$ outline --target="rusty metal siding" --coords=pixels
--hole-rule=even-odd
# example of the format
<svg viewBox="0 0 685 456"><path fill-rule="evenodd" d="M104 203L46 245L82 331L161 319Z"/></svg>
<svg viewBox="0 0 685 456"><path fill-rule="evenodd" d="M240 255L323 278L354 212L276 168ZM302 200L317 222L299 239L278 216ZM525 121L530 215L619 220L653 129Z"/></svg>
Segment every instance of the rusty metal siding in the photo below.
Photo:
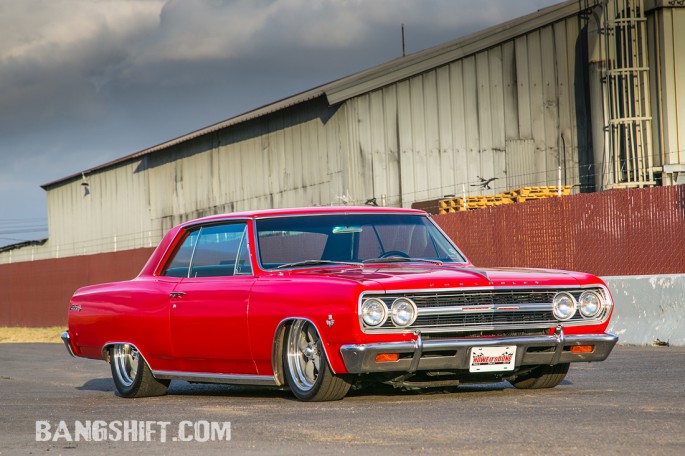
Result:
<svg viewBox="0 0 685 456"><path fill-rule="evenodd" d="M368 198L375 196L407 206L416 201L428 200L450 194L494 194L510 189L513 185L556 185L558 177L558 166L562 166L562 181L568 185L580 184L579 131L576 121L587 117L585 101L578 107L576 101L586 96L583 86L578 86L576 73L579 54L576 50L580 40L579 17L574 15L476 53L378 90L352 98L345 103L350 127L350 167L358 169L348 186ZM398 162L377 159L383 155L396 153L378 138L397 138L400 152ZM497 178L488 189L479 187L479 178ZM387 177L389 173L399 176L401 183Z"/></svg>
<svg viewBox="0 0 685 456"><path fill-rule="evenodd" d="M0 301L0 326L44 327L66 325L67 313L69 300L75 291L83 286L99 283L127 280L137 275L154 249L136 249L122 252L101 254L0 265L0 281L3 291Z"/></svg>
<svg viewBox="0 0 685 456"><path fill-rule="evenodd" d="M547 199L472 211L435 216L436 220L475 265L485 267L505 266L516 267L535 267L582 271L604 276L685 273L685 185L612 191Z"/></svg>

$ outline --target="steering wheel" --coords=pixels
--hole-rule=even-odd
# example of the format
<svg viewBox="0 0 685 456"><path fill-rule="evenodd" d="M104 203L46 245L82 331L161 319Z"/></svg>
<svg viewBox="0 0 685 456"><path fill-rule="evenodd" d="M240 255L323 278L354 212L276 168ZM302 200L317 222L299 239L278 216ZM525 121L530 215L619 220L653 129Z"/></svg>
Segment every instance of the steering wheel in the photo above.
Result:
<svg viewBox="0 0 685 456"><path fill-rule="evenodd" d="M410 257L407 253L397 250L391 250L385 252L378 257L382 259L384 258L395 257L410 258Z"/></svg>

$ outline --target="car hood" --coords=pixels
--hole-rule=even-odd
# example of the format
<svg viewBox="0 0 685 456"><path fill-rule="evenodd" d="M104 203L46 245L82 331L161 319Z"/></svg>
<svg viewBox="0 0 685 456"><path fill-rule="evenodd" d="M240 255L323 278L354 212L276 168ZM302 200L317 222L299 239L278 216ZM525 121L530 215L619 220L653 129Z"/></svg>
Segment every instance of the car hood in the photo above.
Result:
<svg viewBox="0 0 685 456"><path fill-rule="evenodd" d="M411 289L431 289L473 287L518 287L575 286L590 283L602 283L596 278L588 274L568 271L524 268L478 268L471 266L457 265L404 264L367 265L363 268L326 268L291 271L293 276L312 275L334 277L354 281L363 282L366 286L379 287L387 291Z"/></svg>

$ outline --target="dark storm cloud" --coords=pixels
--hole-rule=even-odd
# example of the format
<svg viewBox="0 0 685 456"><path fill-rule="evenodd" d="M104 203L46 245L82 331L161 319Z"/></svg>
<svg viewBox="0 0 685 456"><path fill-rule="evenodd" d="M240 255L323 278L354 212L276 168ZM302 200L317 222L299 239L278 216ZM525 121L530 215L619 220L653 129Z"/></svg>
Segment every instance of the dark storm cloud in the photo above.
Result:
<svg viewBox="0 0 685 456"><path fill-rule="evenodd" d="M405 23L408 53L424 49L557 2L545 0L317 0L0 0L0 218L45 217L44 195L39 185L117 158L278 99L387 61L401 55L400 24Z"/></svg>

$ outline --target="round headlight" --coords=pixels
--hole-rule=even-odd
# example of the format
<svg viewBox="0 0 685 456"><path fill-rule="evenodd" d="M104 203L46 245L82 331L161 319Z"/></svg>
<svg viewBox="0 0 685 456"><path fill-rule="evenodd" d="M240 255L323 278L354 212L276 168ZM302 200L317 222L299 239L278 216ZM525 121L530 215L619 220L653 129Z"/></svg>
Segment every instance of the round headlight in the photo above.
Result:
<svg viewBox="0 0 685 456"><path fill-rule="evenodd" d="M374 298L363 301L361 309L362 320L369 326L378 326L385 322L387 318L387 307L380 299Z"/></svg>
<svg viewBox="0 0 685 456"><path fill-rule="evenodd" d="M602 308L602 300L600 296L596 292L592 291L586 291L581 294L578 302L580 310L581 315L585 318L592 318L598 315Z"/></svg>
<svg viewBox="0 0 685 456"><path fill-rule="evenodd" d="M553 299L553 312L555 317L559 320L568 320L572 318L575 314L577 305L575 298L570 294L565 292L561 292L556 294Z"/></svg>
<svg viewBox="0 0 685 456"><path fill-rule="evenodd" d="M405 327L411 325L415 320L417 316L417 309L415 304L412 300L405 298L398 298L392 304L390 313L392 321L396 326Z"/></svg>

